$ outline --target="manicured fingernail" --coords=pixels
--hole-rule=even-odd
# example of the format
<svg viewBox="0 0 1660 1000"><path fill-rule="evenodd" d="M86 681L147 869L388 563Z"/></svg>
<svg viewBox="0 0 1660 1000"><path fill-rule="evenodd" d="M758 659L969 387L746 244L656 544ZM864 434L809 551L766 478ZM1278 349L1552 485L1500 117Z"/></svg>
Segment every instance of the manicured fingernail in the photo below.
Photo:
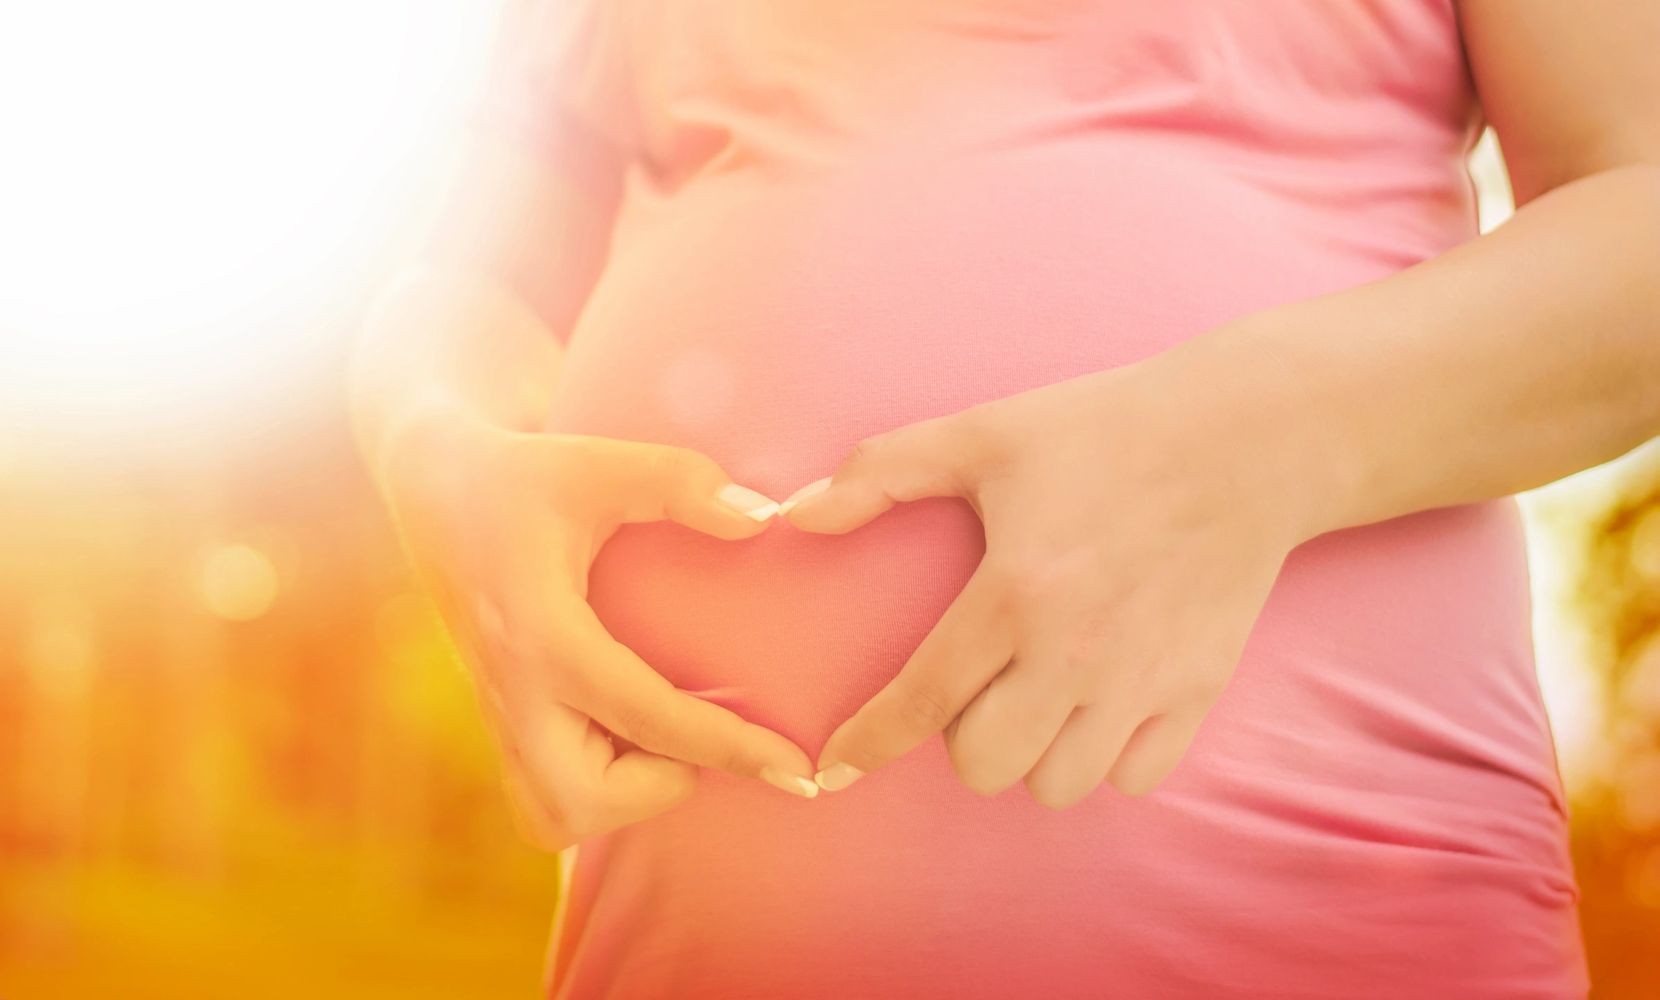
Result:
<svg viewBox="0 0 1660 1000"><path fill-rule="evenodd" d="M760 773L762 779L786 792L805 798L811 799L818 794L819 788L814 782L803 777L791 775L776 768L767 766Z"/></svg>
<svg viewBox="0 0 1660 1000"><path fill-rule="evenodd" d="M758 522L766 521L780 511L779 504L756 491L735 483L730 483L722 488L717 495L717 499L724 504L743 513L750 518Z"/></svg>
<svg viewBox="0 0 1660 1000"><path fill-rule="evenodd" d="M838 791L844 789L863 776L863 772L846 763L836 763L818 772L815 776L816 784L827 791Z"/></svg>
<svg viewBox="0 0 1660 1000"><path fill-rule="evenodd" d="M777 513L781 516L786 514L797 504L809 497L827 489L831 481L829 476L801 487L779 505Z"/></svg>

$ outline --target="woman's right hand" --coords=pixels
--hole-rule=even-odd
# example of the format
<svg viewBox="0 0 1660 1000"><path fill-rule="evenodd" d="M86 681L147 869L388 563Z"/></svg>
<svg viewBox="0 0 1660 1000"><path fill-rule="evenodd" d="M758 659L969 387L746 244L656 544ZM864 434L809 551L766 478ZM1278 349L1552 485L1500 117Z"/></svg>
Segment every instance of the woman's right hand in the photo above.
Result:
<svg viewBox="0 0 1660 1000"><path fill-rule="evenodd" d="M580 435L516 432L448 407L432 407L383 440L376 469L407 548L471 670L506 757L508 785L526 834L550 851L660 813L691 795L700 766L763 780L806 798L817 792L808 755L784 737L675 687L609 634L586 601L588 570L601 547L621 524L668 520L727 541L748 538L762 531L778 507L765 497L733 483L714 460L690 449Z"/></svg>

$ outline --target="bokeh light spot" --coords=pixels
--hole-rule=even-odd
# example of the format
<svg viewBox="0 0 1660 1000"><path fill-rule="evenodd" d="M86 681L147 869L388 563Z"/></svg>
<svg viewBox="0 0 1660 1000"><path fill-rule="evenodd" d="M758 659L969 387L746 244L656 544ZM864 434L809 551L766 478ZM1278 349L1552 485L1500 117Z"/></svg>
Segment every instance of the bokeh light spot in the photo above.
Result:
<svg viewBox="0 0 1660 1000"><path fill-rule="evenodd" d="M50 697L66 699L83 695L90 686L97 657L91 622L84 608L53 607L39 610L34 616L33 627L28 630L22 651L22 662L32 677L37 688Z"/></svg>
<svg viewBox="0 0 1660 1000"><path fill-rule="evenodd" d="M1660 909L1660 847L1652 847L1632 859L1627 870L1627 892L1631 899L1643 906L1654 909Z"/></svg>
<svg viewBox="0 0 1660 1000"><path fill-rule="evenodd" d="M230 621L250 621L265 615L275 602L279 589L278 575L272 561L265 553L245 544L230 544L215 547L208 552L202 562L198 583L201 600L212 614Z"/></svg>
<svg viewBox="0 0 1660 1000"><path fill-rule="evenodd" d="M1619 780L1619 812L1622 823L1630 830L1644 832L1660 829L1660 751L1652 748L1630 758L1624 765Z"/></svg>

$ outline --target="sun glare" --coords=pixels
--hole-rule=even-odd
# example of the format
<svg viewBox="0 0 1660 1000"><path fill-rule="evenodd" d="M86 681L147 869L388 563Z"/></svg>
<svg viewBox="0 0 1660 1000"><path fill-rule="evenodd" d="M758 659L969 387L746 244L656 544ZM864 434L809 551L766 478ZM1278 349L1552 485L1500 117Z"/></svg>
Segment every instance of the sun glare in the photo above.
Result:
<svg viewBox="0 0 1660 1000"><path fill-rule="evenodd" d="M254 5L208 0L159 0L143 3L9 5L0 16L0 122L6 150L0 160L0 399L50 414L86 406L188 401L207 387L231 388L271 375L307 329L269 329L275 317L303 312L395 223L409 181L438 158L481 74L496 7L476 0L302 0Z"/></svg>

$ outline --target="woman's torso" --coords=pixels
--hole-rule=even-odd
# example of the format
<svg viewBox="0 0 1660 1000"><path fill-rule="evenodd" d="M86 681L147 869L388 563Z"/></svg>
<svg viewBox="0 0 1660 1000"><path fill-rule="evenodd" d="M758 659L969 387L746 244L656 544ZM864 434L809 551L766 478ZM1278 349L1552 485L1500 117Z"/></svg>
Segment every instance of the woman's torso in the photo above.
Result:
<svg viewBox="0 0 1660 1000"><path fill-rule="evenodd" d="M778 496L827 473L861 436L1150 355L1236 315L1383 277L1475 234L1463 157L1477 119L1447 0L1130 3L1126 0L727 0L721 4L624 3L643 162L631 175L609 262L572 338L549 428L690 446L712 455L739 481ZM1526 558L1514 500L1434 510L1321 536L1291 553L1232 682L1181 767L1153 796L1129 800L1105 786L1073 810L1052 813L1015 790L986 800L958 784L938 740L843 792L806 801L710 772L686 805L580 847L553 973L558 996L1561 996L1584 992L1562 798L1531 656ZM963 502L933 499L902 507L847 537L810 536L779 525L750 541L725 544L671 524L627 526L600 552L589 597L610 630L673 681L782 732L814 756L832 729L892 676L967 578L983 550L979 525Z"/></svg>

